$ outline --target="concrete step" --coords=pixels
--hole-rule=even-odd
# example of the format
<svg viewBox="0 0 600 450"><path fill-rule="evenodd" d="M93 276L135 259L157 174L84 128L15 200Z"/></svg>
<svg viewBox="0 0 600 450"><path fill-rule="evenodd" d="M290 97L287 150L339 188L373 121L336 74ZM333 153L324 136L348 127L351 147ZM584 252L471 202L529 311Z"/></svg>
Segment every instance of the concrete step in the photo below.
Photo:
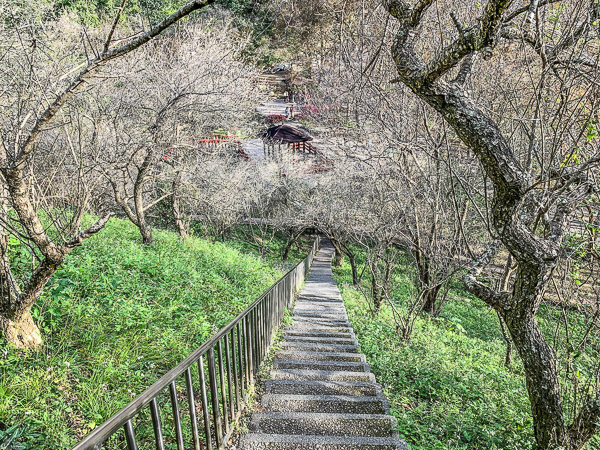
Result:
<svg viewBox="0 0 600 450"><path fill-rule="evenodd" d="M352 338L333 338L329 337L309 336L299 336L289 335L285 337L287 342L302 342L309 343L311 342L325 344L329 343L333 344L344 345L357 345L358 343L356 339Z"/></svg>
<svg viewBox="0 0 600 450"><path fill-rule="evenodd" d="M280 344L280 348L283 350L300 350L309 351L324 352L347 353L358 353L358 349L357 345L329 344L315 343L311 343L291 341L285 341Z"/></svg>
<svg viewBox="0 0 600 450"><path fill-rule="evenodd" d="M344 306L343 301L337 300L329 301L317 300L313 301L300 299L295 303L295 308L301 307L308 308L316 307L317 308L325 308L329 307L334 308L343 308Z"/></svg>
<svg viewBox="0 0 600 450"><path fill-rule="evenodd" d="M333 321L317 320L319 321L311 320L295 319L292 326L304 327L308 328L313 327L338 328L352 328L348 321Z"/></svg>
<svg viewBox="0 0 600 450"><path fill-rule="evenodd" d="M275 369L270 372L272 380L285 380L330 381L359 382L375 382L375 378L373 374L369 372L334 371L322 370L299 369Z"/></svg>
<svg viewBox="0 0 600 450"><path fill-rule="evenodd" d="M295 312L311 312L316 311L320 312L329 311L336 313L341 313L345 314L346 310L344 305L340 303L339 305L329 304L322 304L324 305L316 304L304 304L304 305L296 303L296 304L293 310Z"/></svg>
<svg viewBox="0 0 600 450"><path fill-rule="evenodd" d="M259 412L253 414L248 428L253 432L272 434L307 435L336 436L388 437L395 437L396 433L392 430L396 425L396 420L390 415L352 414L314 413L290 412Z"/></svg>
<svg viewBox="0 0 600 450"><path fill-rule="evenodd" d="M294 308L298 307L309 308L313 306L316 306L320 308L325 308L329 306L333 308L340 308L344 306L344 302L340 300L326 300L322 299L318 300L306 300L301 297L295 302Z"/></svg>
<svg viewBox="0 0 600 450"><path fill-rule="evenodd" d="M386 397L361 396L323 395L304 395L282 394L264 394L261 400L262 406L267 410L275 412L308 412L331 413L374 414L389 414L389 406Z"/></svg>
<svg viewBox="0 0 600 450"><path fill-rule="evenodd" d="M330 337L335 338L339 338L354 339L355 337L354 333L345 329L340 329L340 331L330 331L333 329L329 329L329 331L317 330L301 329L289 327L285 327L286 336L294 336L317 337L321 337L326 338Z"/></svg>
<svg viewBox="0 0 600 450"><path fill-rule="evenodd" d="M297 302L294 308L294 311L309 310L324 310L329 309L344 312L346 312L345 307L342 303L310 303L306 302L306 303Z"/></svg>
<svg viewBox="0 0 600 450"><path fill-rule="evenodd" d="M241 450L407 450L408 448L404 442L395 438L357 437L333 436L293 435L269 434L261 434L257 433L243 436L241 440Z"/></svg>
<svg viewBox="0 0 600 450"><path fill-rule="evenodd" d="M335 326L337 325L330 326L326 324L318 325L296 322L291 325L289 325L284 328L284 331L294 332L298 333L302 332L323 333L335 333L354 334L352 327L345 324L342 326Z"/></svg>
<svg viewBox="0 0 600 450"><path fill-rule="evenodd" d="M320 295L314 296L316 295L310 295L306 294L306 290L300 293L300 294L296 303L305 303L314 304L312 303L323 304L338 303L343 304L343 299L342 301L341 296L337 297L327 297Z"/></svg>
<svg viewBox="0 0 600 450"><path fill-rule="evenodd" d="M335 319L339 319L348 320L348 317L346 313L335 314L327 313L318 313L298 312L294 312L293 317L294 318L298 317L309 318Z"/></svg>
<svg viewBox="0 0 600 450"><path fill-rule="evenodd" d="M296 313L300 312L313 313L340 314L346 314L346 309L343 305L341 306L319 306L315 305L305 306L298 306L297 304L293 311Z"/></svg>
<svg viewBox="0 0 600 450"><path fill-rule="evenodd" d="M320 303L329 303L342 302L341 296L331 297L333 296L313 295L309 294L304 290L299 296L298 301L310 302L311 303L315 302Z"/></svg>
<svg viewBox="0 0 600 450"><path fill-rule="evenodd" d="M348 320L348 316L347 316L345 311L338 312L330 311L320 311L298 310L294 310L292 315L294 318L309 319L337 320Z"/></svg>
<svg viewBox="0 0 600 450"><path fill-rule="evenodd" d="M331 371L356 372L369 373L370 371L368 364L361 362L329 361L299 360L275 359L272 366L276 369L295 369L308 370Z"/></svg>
<svg viewBox="0 0 600 450"><path fill-rule="evenodd" d="M316 380L312 381L294 380L267 380L265 387L267 393L276 394L309 395L333 395L356 396L378 396L382 395L382 390L380 384L369 382L353 382L331 381L320 381Z"/></svg>
<svg viewBox="0 0 600 450"><path fill-rule="evenodd" d="M345 319L327 319L315 318L297 317L294 321L294 323L308 323L317 325L324 324L328 325L329 324L343 324L350 325L349 321Z"/></svg>
<svg viewBox="0 0 600 450"><path fill-rule="evenodd" d="M307 351L278 351L275 356L276 358L284 360L301 360L324 361L329 361L331 362L336 361L355 362L366 363L366 358L364 354L352 353L315 352Z"/></svg>

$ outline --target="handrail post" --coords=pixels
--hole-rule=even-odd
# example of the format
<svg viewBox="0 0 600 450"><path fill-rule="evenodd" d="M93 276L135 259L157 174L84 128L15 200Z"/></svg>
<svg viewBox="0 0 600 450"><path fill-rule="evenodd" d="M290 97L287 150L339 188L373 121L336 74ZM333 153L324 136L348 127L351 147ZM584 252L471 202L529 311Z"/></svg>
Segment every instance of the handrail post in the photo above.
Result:
<svg viewBox="0 0 600 450"><path fill-rule="evenodd" d="M208 401L206 389L206 383L204 371L203 356L198 359L198 367L201 393L203 416L205 432L205 442L207 450L212 450L212 439L210 425L210 418L209 414Z"/></svg>
<svg viewBox="0 0 600 450"><path fill-rule="evenodd" d="M215 430L215 436L217 447L222 449L222 443L223 433L218 394L217 383L217 376L215 364L214 349L210 348L207 353L208 359L208 364L211 398Z"/></svg>

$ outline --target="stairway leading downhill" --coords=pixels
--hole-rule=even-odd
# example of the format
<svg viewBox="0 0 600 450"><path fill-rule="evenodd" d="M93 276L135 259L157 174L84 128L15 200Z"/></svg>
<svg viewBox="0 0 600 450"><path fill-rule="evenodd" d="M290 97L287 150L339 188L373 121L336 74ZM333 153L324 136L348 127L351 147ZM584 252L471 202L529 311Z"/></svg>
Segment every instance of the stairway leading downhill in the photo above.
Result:
<svg viewBox="0 0 600 450"><path fill-rule="evenodd" d="M388 403L358 346L338 289L332 276L331 263L334 251L330 242L324 241L314 260L310 274L294 308L293 325L286 327L285 339L276 355L270 381L266 382L266 393L262 398L262 411L252 414L249 426L249 433L243 436L240 443L243 450L404 450L408 447L398 436L395 419L390 415Z"/></svg>

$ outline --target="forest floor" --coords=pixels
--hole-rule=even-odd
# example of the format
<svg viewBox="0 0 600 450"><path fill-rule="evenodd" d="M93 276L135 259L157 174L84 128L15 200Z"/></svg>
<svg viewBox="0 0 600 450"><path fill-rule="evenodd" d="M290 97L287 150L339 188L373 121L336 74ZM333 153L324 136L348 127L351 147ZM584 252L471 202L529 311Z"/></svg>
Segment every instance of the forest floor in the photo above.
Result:
<svg viewBox="0 0 600 450"><path fill-rule="evenodd" d="M363 293L369 291L366 283L359 289L353 287L350 266L345 261L334 273L347 309L350 321L373 372L390 401L391 411L398 421L400 436L408 442L411 449L477 449L519 450L535 448L530 407L520 360L515 355L509 368L504 365L506 344L502 336L496 313L482 302L466 292L459 282L453 287L439 317L435 318L423 313L417 318L414 331L409 342L402 341L397 331L391 307L384 305L378 315L374 316ZM408 289L411 284L409 265L404 265L398 272L392 299L401 311L405 299L412 294ZM598 356L598 344L573 360L578 377L588 378ZM561 311L543 305L537 318L543 331L550 340L558 330L552 327ZM585 332L584 321L571 320L570 329L576 336ZM597 435L588 446L590 450L600 450L600 439ZM559 353L559 359L564 362L565 354Z"/></svg>
<svg viewBox="0 0 600 450"><path fill-rule="evenodd" d="M75 251L55 274L33 312L45 340L43 347L37 351L22 352L0 342L0 448L15 437L14 450L70 448L87 433L114 414L232 319L282 275L285 270L305 256L295 248L286 264L281 263L281 246L286 242L277 237L268 242L267 257L261 257L253 244L234 239L225 243L192 237L183 242L175 233L155 229L155 244L143 247L136 228L127 221L112 219L106 229Z"/></svg>

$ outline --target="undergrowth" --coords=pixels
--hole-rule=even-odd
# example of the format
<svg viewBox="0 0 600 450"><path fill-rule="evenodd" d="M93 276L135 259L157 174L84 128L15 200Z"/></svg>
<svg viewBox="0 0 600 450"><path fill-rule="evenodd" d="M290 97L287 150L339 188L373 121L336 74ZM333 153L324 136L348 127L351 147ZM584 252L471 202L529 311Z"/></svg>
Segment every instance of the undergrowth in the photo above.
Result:
<svg viewBox="0 0 600 450"><path fill-rule="evenodd" d="M277 246L283 245L277 238L273 242L274 250L267 259L252 255L252 249L242 242L213 242L205 239L191 238L182 242L176 234L155 229L155 245L141 246L138 230L126 221L112 219L107 228L75 250L55 274L32 312L46 341L39 351L21 352L0 341L0 447L18 450L71 448L79 439L119 410L237 315L283 274L293 261L284 266L278 263Z"/></svg>
<svg viewBox="0 0 600 450"><path fill-rule="evenodd" d="M424 313L419 317L409 343L400 339L389 305L384 305L377 316L373 316L362 292L353 287L350 267L346 262L339 268L334 268L334 273L358 340L372 370L390 401L391 411L398 421L399 433L412 450L441 449L483 449L512 450L535 449L531 411L520 361L516 357L509 369L503 365L506 348L495 312L456 285L438 318L434 318ZM539 322L545 332L549 332L547 318L551 312L541 310ZM600 440L597 435L588 446L590 450L600 449ZM402 284L391 296L398 300L403 295Z"/></svg>

